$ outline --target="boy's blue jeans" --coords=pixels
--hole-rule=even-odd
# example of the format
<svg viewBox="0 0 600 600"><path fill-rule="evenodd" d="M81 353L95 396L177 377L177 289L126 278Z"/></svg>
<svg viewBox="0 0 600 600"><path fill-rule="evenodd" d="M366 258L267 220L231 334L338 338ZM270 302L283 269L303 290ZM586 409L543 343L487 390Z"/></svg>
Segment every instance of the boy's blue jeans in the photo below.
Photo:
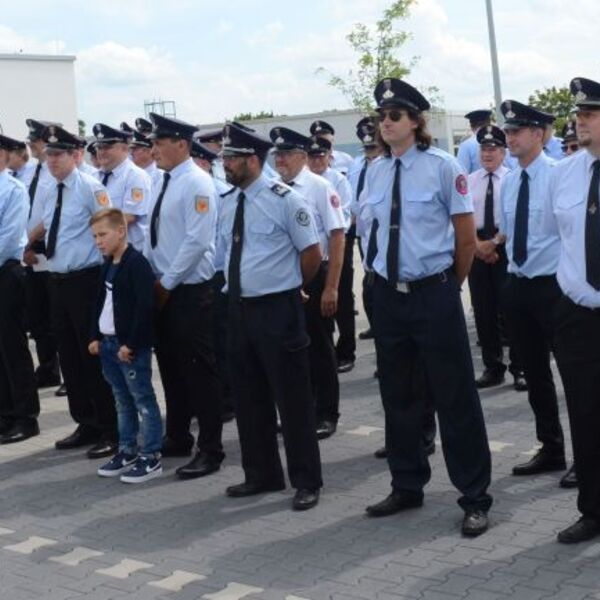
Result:
<svg viewBox="0 0 600 600"><path fill-rule="evenodd" d="M141 417L142 439L141 455L155 457L160 455L163 431L160 411L152 385L151 348L137 350L131 363L121 362L117 355L120 345L116 336L104 336L100 345L100 355L104 378L111 385L116 405L119 439L119 450L128 454L138 454L137 438L139 430L139 413Z"/></svg>

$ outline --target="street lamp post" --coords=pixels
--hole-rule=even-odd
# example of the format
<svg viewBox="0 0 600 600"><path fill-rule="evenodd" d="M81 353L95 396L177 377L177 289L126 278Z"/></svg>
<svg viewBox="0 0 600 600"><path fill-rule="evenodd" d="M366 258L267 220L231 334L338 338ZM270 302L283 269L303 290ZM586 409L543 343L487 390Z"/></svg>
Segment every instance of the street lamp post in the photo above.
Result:
<svg viewBox="0 0 600 600"><path fill-rule="evenodd" d="M502 100L500 80L498 61L496 43L494 22L493 17L492 0L486 0L489 38L490 49L492 68L496 113L497 123L502 124L503 119L500 107Z"/></svg>

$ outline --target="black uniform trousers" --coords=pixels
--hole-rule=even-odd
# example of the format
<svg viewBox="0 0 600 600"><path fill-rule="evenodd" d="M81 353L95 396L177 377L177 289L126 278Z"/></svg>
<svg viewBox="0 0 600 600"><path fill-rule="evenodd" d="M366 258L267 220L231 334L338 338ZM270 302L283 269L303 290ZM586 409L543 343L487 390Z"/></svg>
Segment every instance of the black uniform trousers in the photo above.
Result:
<svg viewBox="0 0 600 600"><path fill-rule="evenodd" d="M75 422L92 432L96 432L108 439L117 439L115 404L111 389L103 377L99 357L91 355L88 350L90 339L91 323L95 310L98 288L100 284L100 266L64 274L51 273L49 277L51 305L52 327L57 340L60 365L67 390L70 413Z"/></svg>
<svg viewBox="0 0 600 600"><path fill-rule="evenodd" d="M189 430L191 416L197 418L199 429L197 444L199 450L220 461L224 457L222 446L221 390L214 352L214 310L212 281L197 284L182 284L172 289L166 304L157 315L157 333L156 354L165 395L167 413L166 418L166 434L178 446L187 446L194 442Z"/></svg>
<svg viewBox="0 0 600 600"><path fill-rule="evenodd" d="M505 317L512 333L517 352L521 360L528 387L528 398L534 414L537 439L542 443L544 450L556 456L564 456L564 441L562 428L560 423L557 396L550 365L550 353L553 349L554 335L554 310L561 293L555 275L530 278L509 276L502 295Z"/></svg>
<svg viewBox="0 0 600 600"><path fill-rule="evenodd" d="M506 369L503 358L501 311L500 301L502 290L508 278L507 267L508 262L504 245L496 247L499 258L496 263L489 264L477 258L474 259L468 278L477 334L481 345L482 359L486 370L496 374L503 374ZM512 334L508 328L509 348L509 363L508 370L514 375L522 374L522 368L512 341Z"/></svg>
<svg viewBox="0 0 600 600"><path fill-rule="evenodd" d="M230 328L229 347L230 367L235 376L231 379L245 478L248 483L282 483L284 479L277 441L277 411L279 412L290 482L293 488L315 490L322 487L321 467L310 378L309 355L309 339L299 290L295 290L253 298L243 298L230 306Z"/></svg>
<svg viewBox="0 0 600 600"><path fill-rule="evenodd" d="M355 306L353 289L354 271L354 245L356 238L356 227L352 224L345 236L345 243L344 258L342 266L338 291L338 308L334 317L338 328L338 337L336 345L336 355L338 361L348 360L355 361L356 341Z"/></svg>
<svg viewBox="0 0 600 600"><path fill-rule="evenodd" d="M40 409L38 393L35 383L33 363L29 350L25 326L25 273L18 260L9 260L0 267L0 419L9 422L25 422L37 419Z"/></svg>
<svg viewBox="0 0 600 600"><path fill-rule="evenodd" d="M309 299L304 305L306 316L306 328L310 339L309 356L313 395L316 408L317 423L323 420L337 422L339 417L339 380L337 372L337 362L333 340L334 321L332 317L324 317L321 313L321 297L325 284L327 273L327 263L322 263L317 274L305 288L305 292L309 295Z"/></svg>
<svg viewBox="0 0 600 600"><path fill-rule="evenodd" d="M600 520L600 322L600 311L590 309L577 305L564 295L557 303L555 314L556 320L555 341L557 362L564 386L569 417L574 457L579 490L577 504L582 515Z"/></svg>
<svg viewBox="0 0 600 600"><path fill-rule="evenodd" d="M60 375L56 338L52 330L49 284L49 273L45 271L35 271L30 267L26 267L25 287L26 291L26 310L27 324L36 345L36 349L39 365L36 370L36 376L39 381L59 379Z"/></svg>
<svg viewBox="0 0 600 600"><path fill-rule="evenodd" d="M491 477L491 459L481 405L475 385L473 367L459 287L454 276L450 274L445 281L440 280L406 294L397 291L378 275L375 280L373 320L380 388L385 413L386 433L386 446L394 491L409 491L419 494L430 478L431 471L422 441L425 406L422 394L415 394L415 379L423 368L431 398L438 415L442 446L450 479L462 495L458 502L464 510L474 509L488 510L493 500L487 492Z"/></svg>
<svg viewBox="0 0 600 600"><path fill-rule="evenodd" d="M221 383L222 397L222 408L223 412L231 412L234 410L232 396L227 351L228 323L228 296L221 291L225 284L225 277L223 271L217 271L212 279L214 304L214 348L218 374Z"/></svg>

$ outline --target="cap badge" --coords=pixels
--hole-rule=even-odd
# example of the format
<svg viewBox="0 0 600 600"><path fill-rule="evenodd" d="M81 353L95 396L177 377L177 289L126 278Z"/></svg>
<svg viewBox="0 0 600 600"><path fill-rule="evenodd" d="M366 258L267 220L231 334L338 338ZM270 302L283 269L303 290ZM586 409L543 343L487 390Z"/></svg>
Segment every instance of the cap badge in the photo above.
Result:
<svg viewBox="0 0 600 600"><path fill-rule="evenodd" d="M315 131L317 132L321 131L323 129L319 121L316 122Z"/></svg>
<svg viewBox="0 0 600 600"><path fill-rule="evenodd" d="M505 115L507 119L512 119L516 117L516 115L512 110L508 110Z"/></svg>
<svg viewBox="0 0 600 600"><path fill-rule="evenodd" d="M581 90L579 90L575 96L575 102L578 103L584 102L587 98L587 94L586 94Z"/></svg>
<svg viewBox="0 0 600 600"><path fill-rule="evenodd" d="M485 134L484 139L488 140L492 140L493 138L493 134L488 132L488 133Z"/></svg>
<svg viewBox="0 0 600 600"><path fill-rule="evenodd" d="M391 80L389 79L385 79L384 82L385 91L383 92L382 97L384 99L389 99L394 97L394 93L391 89Z"/></svg>
<svg viewBox="0 0 600 600"><path fill-rule="evenodd" d="M222 141L222 145L224 146L229 145L231 144L230 131L230 126L226 125L224 128Z"/></svg>
<svg viewBox="0 0 600 600"><path fill-rule="evenodd" d="M320 149L320 147L318 143L317 142L313 142L311 146L311 149L316 150Z"/></svg>
<svg viewBox="0 0 600 600"><path fill-rule="evenodd" d="M373 137L368 134L365 134L363 137L363 142L367 142L366 143L373 141Z"/></svg>
<svg viewBox="0 0 600 600"><path fill-rule="evenodd" d="M99 131L96 135L97 138L99 139L103 139L105 137L103 133L101 132L103 131Z"/></svg>

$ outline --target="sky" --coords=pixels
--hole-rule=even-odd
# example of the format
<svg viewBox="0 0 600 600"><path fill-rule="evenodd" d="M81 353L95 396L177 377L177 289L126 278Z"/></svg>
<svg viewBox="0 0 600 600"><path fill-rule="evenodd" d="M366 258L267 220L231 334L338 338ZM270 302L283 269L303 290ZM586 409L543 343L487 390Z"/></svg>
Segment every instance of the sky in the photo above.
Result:
<svg viewBox="0 0 600 600"><path fill-rule="evenodd" d="M240 112L270 111L287 115L350 108L349 100L327 83L327 76L316 72L319 67L343 76L357 61L345 38L356 22L373 23L392 0L232 0L216 2L212 0L23 0L3 4L0 20L0 52L74 54L79 117L90 124L98 121L115 124L143 115L145 100L175 100L178 118L198 123L219 122ZM534 90L554 85L566 85L575 75L600 80L600 57L597 52L600 0L493 0L503 97L525 101ZM407 61L416 55L420 59L406 80L419 87L438 86L447 110L468 110L492 105L493 95L485 0L419 0L408 19L399 28L412 32L414 38L401 49L399 57Z"/></svg>

